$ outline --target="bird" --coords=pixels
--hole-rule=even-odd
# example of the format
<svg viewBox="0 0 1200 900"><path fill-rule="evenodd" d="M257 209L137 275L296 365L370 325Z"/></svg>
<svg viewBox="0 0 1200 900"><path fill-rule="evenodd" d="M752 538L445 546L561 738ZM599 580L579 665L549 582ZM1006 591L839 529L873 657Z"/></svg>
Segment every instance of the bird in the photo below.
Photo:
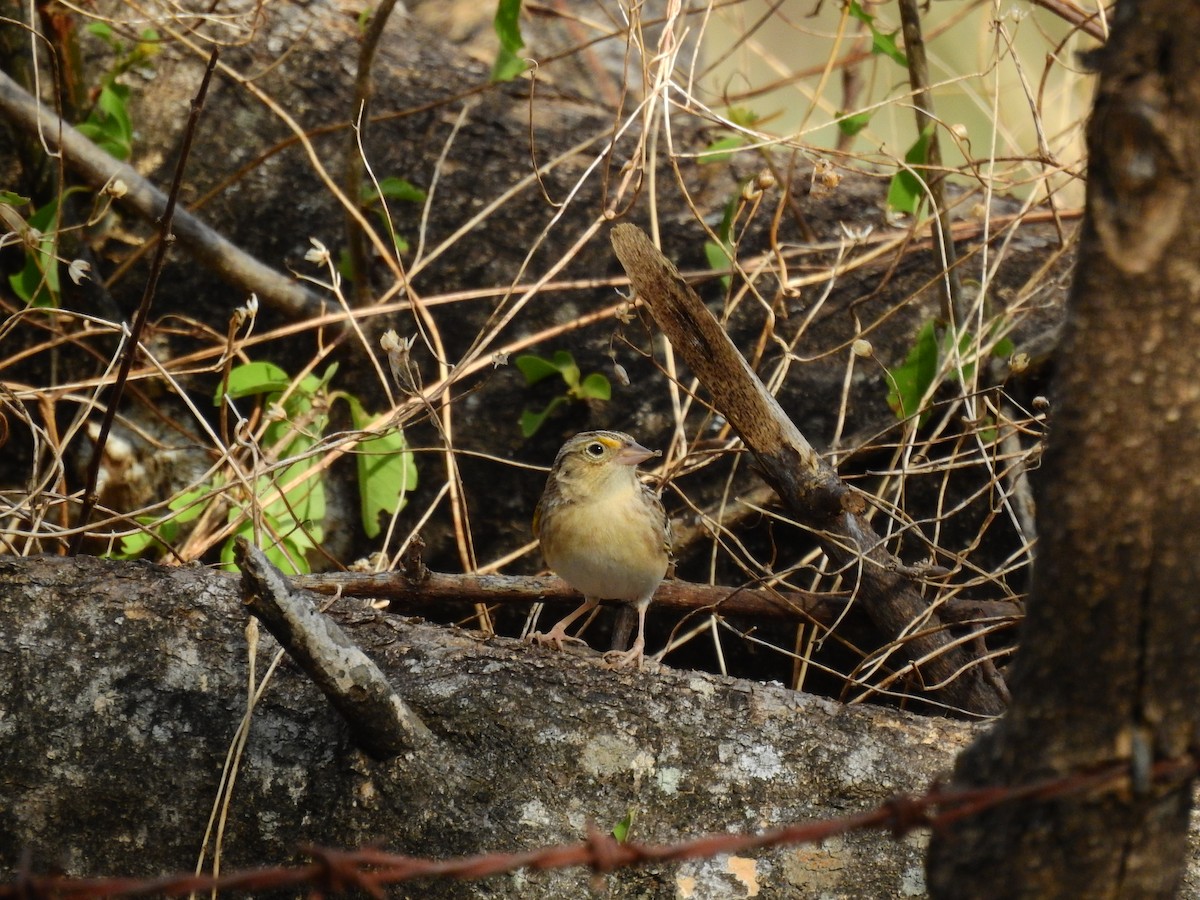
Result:
<svg viewBox="0 0 1200 900"><path fill-rule="evenodd" d="M584 643L566 634L566 629L603 600L618 600L634 605L638 619L636 638L629 650L606 653L604 662L611 668L642 667L645 646L644 633L646 611L655 591L669 570L671 534L660 496L638 479L637 465L662 453L648 450L628 434L614 431L587 431L568 439L558 452L543 493L535 509L532 526L548 567L584 596L584 603L545 633L533 633L528 639L562 650L564 643Z"/></svg>

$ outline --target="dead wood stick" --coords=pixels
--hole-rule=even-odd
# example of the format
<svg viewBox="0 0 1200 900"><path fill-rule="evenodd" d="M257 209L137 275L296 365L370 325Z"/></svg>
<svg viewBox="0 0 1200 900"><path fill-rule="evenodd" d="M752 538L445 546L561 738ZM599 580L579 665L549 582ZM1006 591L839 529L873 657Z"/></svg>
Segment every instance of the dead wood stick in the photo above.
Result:
<svg viewBox="0 0 1200 900"><path fill-rule="evenodd" d="M433 737L426 726L393 689L380 669L332 620L320 613L307 592L296 590L261 551L239 537L237 541L237 561L242 573L243 601L327 697L348 724L356 743L373 758L388 759L427 743Z"/></svg>
<svg viewBox="0 0 1200 900"><path fill-rule="evenodd" d="M167 204L167 197L130 166L113 158L35 99L4 73L0 71L0 116L8 120L14 128L39 135L53 152L61 153L67 165L95 190L117 180L123 182L124 190L118 201L148 221L155 222L162 214ZM172 231L182 245L201 263L238 288L256 293L266 304L297 320L314 317L324 311L324 301L292 277L278 272L248 254L185 210L180 209L175 212Z"/></svg>
<svg viewBox="0 0 1200 900"><path fill-rule="evenodd" d="M957 646L914 583L901 572L904 564L890 553L864 517L865 501L847 487L807 441L763 385L700 298L640 229L628 223L615 225L610 236L617 256L629 276L634 290L648 305L657 323L712 398L714 407L725 416L755 456L762 475L798 519L816 533L827 555L857 578L855 596L880 630L901 647L927 685L937 685L941 700L970 713L990 715L1002 713L1005 703L998 686L983 676L983 664L964 646Z"/></svg>
<svg viewBox="0 0 1200 900"><path fill-rule="evenodd" d="M558 577L444 574L424 571L416 579L400 572L372 573L332 573L292 577L292 585L319 593L358 597L374 597L398 602L429 603L452 601L494 604L528 604L536 601L577 605L581 596ZM655 609L685 612L709 609L720 614L807 621L830 626L845 610L846 596L801 591L699 584L679 581L665 581L654 596Z"/></svg>

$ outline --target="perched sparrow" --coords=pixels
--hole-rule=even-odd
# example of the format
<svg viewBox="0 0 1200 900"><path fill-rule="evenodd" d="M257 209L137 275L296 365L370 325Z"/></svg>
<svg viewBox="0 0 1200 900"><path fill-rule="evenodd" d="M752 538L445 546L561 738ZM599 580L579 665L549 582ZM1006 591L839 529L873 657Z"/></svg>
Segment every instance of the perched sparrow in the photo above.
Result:
<svg viewBox="0 0 1200 900"><path fill-rule="evenodd" d="M660 498L638 479L636 465L661 453L647 450L627 434L608 431L583 432L569 439L559 451L533 518L533 529L550 568L586 597L584 604L556 624L548 633L531 635L531 640L561 649L564 642L583 643L577 638L567 636L565 629L604 599L625 601L635 606L638 615L637 636L629 651L606 653L606 662L615 668L633 665L640 669L644 655L644 626L646 610L656 589L668 570L670 545L669 527Z"/></svg>

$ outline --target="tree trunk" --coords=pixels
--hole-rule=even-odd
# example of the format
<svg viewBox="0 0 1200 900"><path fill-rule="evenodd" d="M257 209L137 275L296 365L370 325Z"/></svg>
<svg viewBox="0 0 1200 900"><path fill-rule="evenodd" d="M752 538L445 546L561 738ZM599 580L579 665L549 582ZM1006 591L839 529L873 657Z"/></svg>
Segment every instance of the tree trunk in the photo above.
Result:
<svg viewBox="0 0 1200 900"><path fill-rule="evenodd" d="M935 834L929 857L930 891L940 897L1061 897L1172 896L1181 883L1192 780L1150 779L1153 763L1182 757L1197 746L1200 687L1200 320L1200 183L1194 166L1200 155L1200 1L1120 0L1110 43L1103 53L1101 82L1089 131L1088 205L1052 417L1052 433L1041 476L1034 588L1011 677L1012 707L998 726L962 755L955 778L959 785L1020 785L1124 761L1131 771L1127 790L1015 801Z"/></svg>

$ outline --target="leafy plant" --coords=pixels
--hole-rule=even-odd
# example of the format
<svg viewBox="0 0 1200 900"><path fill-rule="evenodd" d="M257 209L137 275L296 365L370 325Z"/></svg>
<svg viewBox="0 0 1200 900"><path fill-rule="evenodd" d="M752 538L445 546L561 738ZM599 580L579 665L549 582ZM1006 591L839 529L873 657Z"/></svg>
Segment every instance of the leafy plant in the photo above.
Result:
<svg viewBox="0 0 1200 900"><path fill-rule="evenodd" d="M118 83L118 79L131 69L146 65L158 52L159 34L153 29L143 29L140 41L130 46L118 39L109 25L101 21L87 25L87 31L107 44L114 54L114 63L101 81L93 107L85 121L76 126L79 131L115 158L125 161L132 155L133 128L128 109L130 91L128 87Z"/></svg>
<svg viewBox="0 0 1200 900"><path fill-rule="evenodd" d="M719 241L705 241L704 249L706 260L712 270L722 270L730 268L736 258L733 243L733 224L742 195L740 188L725 205L722 220L716 232ZM723 275L720 282L727 291L732 283L731 276Z"/></svg>
<svg viewBox="0 0 1200 900"><path fill-rule="evenodd" d="M172 514L162 521L151 517L138 518L149 530L123 539L119 556L130 559L146 553L156 542L169 545L180 537L183 527L197 519L215 502L227 504L226 519L235 529L221 548L222 563L233 564L234 540L238 535L254 541L257 523L269 537L264 550L270 560L287 573L308 572L307 556L323 539L327 505L326 488L316 448L328 428L331 402L346 399L354 426L362 429L373 419L356 396L328 389L338 366L332 365L320 376L309 374L295 384L284 370L268 362L252 362L232 369L227 384L217 390L214 403L259 396L265 409L273 411L274 419L264 430L261 442L262 456L281 461L273 473L256 476L249 493L241 483L221 474L171 500L168 507ZM401 432L396 430L363 440L355 450L363 527L370 538L381 533L380 512L399 512L418 479L415 463Z"/></svg>
<svg viewBox="0 0 1200 900"><path fill-rule="evenodd" d="M907 70L908 62L906 56L899 48L896 39L899 29L891 32L884 32L879 30L875 22L875 17L866 11L857 0L851 0L848 11L849 15L866 25L872 36L872 54L885 56Z"/></svg>
<svg viewBox="0 0 1200 900"><path fill-rule="evenodd" d="M58 264L58 240L57 223L59 206L62 199L84 188L76 187L62 192L60 196L32 212L26 220L22 216L20 210L27 207L31 201L10 192L4 192L0 199L0 220L14 228L13 234L20 238L25 247L25 260L22 269L9 277L9 284L15 295L31 307L58 307L61 285Z"/></svg>
<svg viewBox="0 0 1200 900"><path fill-rule="evenodd" d="M403 253L408 251L410 245L396 230L388 216L387 209L382 201L397 201L413 203L424 203L427 197L426 192L403 178L389 176L378 181L378 188L373 184L363 185L361 200L364 208L374 208L386 231L391 234L397 251ZM344 270L342 275L349 275Z"/></svg>
<svg viewBox="0 0 1200 900"><path fill-rule="evenodd" d="M527 384L531 386L556 375L560 376L566 388L563 394L555 397L541 410L525 409L520 418L520 425L523 435L527 438L534 435L553 411L560 406L573 402L593 399L607 401L611 399L611 384L603 374L593 373L583 376L572 355L567 351L559 350L549 359L535 355L522 355L515 360L515 364L525 377Z"/></svg>
<svg viewBox="0 0 1200 900"><path fill-rule="evenodd" d="M618 843L625 843L629 838L635 819L635 812L631 808L627 813L614 827L611 832L612 835Z"/></svg>
<svg viewBox="0 0 1200 900"><path fill-rule="evenodd" d="M923 399L932 387L944 360L949 357L953 346L953 337L948 330L939 338L934 320L929 320L921 329L903 364L893 369L886 370L890 388L887 395L887 403L899 420L917 413ZM973 378L978 359L971 351L976 339L972 333L965 331L959 334L958 353L964 363L953 371L953 376L969 382ZM1003 338L994 344L990 353L997 358L1009 357L1015 349L1011 339ZM924 425L929 418L930 410L923 410L917 424Z"/></svg>
<svg viewBox="0 0 1200 900"><path fill-rule="evenodd" d="M511 81L527 69L528 65L519 53L525 46L520 30L520 22L521 0L498 0L496 14L493 21L493 26L500 43L500 48L491 73L491 81L495 83Z"/></svg>
<svg viewBox="0 0 1200 900"><path fill-rule="evenodd" d="M930 145L932 140L934 126L931 124L924 129L905 155L906 167L900 168L890 181L886 202L889 209L906 214L915 214L925 200L926 196L923 183L913 169L927 164Z"/></svg>

